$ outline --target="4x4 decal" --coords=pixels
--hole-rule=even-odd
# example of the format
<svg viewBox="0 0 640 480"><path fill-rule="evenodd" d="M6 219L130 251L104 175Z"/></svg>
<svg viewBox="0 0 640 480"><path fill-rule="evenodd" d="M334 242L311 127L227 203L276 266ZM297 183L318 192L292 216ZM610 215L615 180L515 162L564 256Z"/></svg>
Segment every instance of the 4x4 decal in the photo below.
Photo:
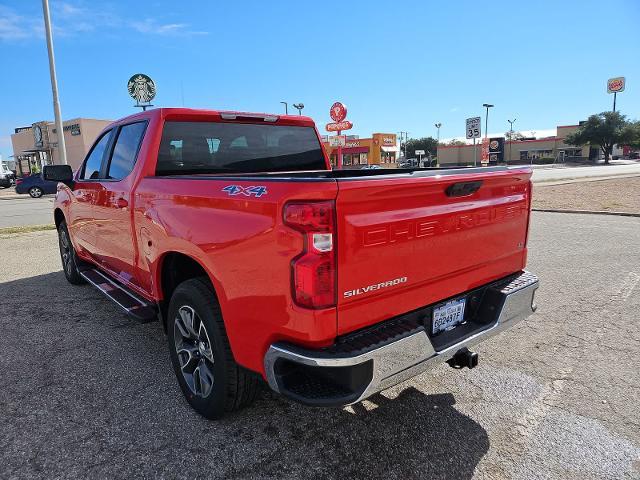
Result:
<svg viewBox="0 0 640 480"><path fill-rule="evenodd" d="M226 192L230 196L240 195L249 196L254 196L257 198L267 194L267 188L264 186L252 186L246 187L235 185L230 185L223 188L222 191Z"/></svg>

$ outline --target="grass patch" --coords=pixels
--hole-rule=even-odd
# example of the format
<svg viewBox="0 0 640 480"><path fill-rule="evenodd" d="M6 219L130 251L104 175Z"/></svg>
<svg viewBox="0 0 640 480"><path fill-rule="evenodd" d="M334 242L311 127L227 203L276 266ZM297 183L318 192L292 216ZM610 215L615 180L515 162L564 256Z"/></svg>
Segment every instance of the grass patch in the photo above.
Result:
<svg viewBox="0 0 640 480"><path fill-rule="evenodd" d="M39 225L21 226L0 228L0 234L14 234L35 232L40 231L55 230L56 228L54 224L48 224L46 225Z"/></svg>

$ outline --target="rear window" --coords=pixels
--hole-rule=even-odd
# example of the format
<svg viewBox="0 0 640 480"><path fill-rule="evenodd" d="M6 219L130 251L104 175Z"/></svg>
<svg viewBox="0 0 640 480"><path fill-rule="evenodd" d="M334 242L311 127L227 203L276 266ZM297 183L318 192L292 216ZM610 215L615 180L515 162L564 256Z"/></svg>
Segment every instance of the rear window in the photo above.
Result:
<svg viewBox="0 0 640 480"><path fill-rule="evenodd" d="M326 170L326 165L322 150L314 128L306 127L254 124L206 122L180 122L170 121L165 123L159 152L156 175L171 175L203 173L245 173L281 171L316 170Z"/></svg>

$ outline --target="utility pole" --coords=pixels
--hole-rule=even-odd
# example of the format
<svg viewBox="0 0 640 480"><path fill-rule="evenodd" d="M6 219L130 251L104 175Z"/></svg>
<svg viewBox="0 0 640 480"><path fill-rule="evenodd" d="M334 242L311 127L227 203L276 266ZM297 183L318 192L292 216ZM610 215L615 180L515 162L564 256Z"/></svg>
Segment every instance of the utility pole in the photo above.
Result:
<svg viewBox="0 0 640 480"><path fill-rule="evenodd" d="M507 162L505 163L508 163L508 161L511 161L512 148L513 136L513 122L514 124L516 120L515 118L512 120L508 120L508 121L510 124L510 129L509 148L509 158Z"/></svg>
<svg viewBox="0 0 640 480"><path fill-rule="evenodd" d="M288 103L284 101L279 102L282 104L284 104L285 108L285 114L288 115Z"/></svg>
<svg viewBox="0 0 640 480"><path fill-rule="evenodd" d="M402 135L404 134L405 141L404 146L404 156L405 162L407 159L407 148L408 132L400 131L400 137L401 147L402 145Z"/></svg>
<svg viewBox="0 0 640 480"><path fill-rule="evenodd" d="M48 0L42 0L44 20L49 62L50 76L52 88L53 102L55 120L58 142L58 151L60 156L60 160L63 165L67 164L66 148L59 101L58 96L58 92L53 45L51 25L50 14Z"/></svg>

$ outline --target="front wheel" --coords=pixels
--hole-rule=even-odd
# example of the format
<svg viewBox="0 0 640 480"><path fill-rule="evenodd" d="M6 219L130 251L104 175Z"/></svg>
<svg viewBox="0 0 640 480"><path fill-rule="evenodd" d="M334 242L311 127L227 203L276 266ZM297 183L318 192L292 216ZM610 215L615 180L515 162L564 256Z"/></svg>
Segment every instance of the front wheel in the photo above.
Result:
<svg viewBox="0 0 640 480"><path fill-rule="evenodd" d="M62 264L65 276L68 282L75 285L85 284L86 282L79 272L78 265L78 261L75 250L71 242L67 226L65 221L62 221L58 227L58 232L59 246Z"/></svg>
<svg viewBox="0 0 640 480"><path fill-rule="evenodd" d="M194 278L181 283L176 289L171 298L167 318L167 331L171 359L178 382L185 397L191 406L201 415L210 419L219 419L226 413L242 408L254 400L259 387L257 375L241 367L235 363L225 331L222 315L213 290L206 278Z"/></svg>
<svg viewBox="0 0 640 480"><path fill-rule="evenodd" d="M38 198L42 197L43 193L43 190L39 187L33 186L35 187L31 187L28 192L29 194L32 198Z"/></svg>

